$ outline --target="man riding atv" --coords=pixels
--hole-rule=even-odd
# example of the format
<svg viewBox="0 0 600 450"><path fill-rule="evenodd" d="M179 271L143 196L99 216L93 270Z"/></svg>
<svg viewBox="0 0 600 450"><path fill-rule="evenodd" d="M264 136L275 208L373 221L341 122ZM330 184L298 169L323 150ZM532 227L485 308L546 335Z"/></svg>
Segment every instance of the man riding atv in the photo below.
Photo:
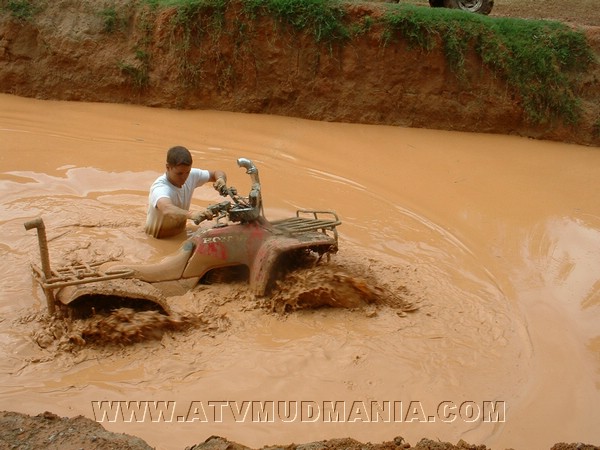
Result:
<svg viewBox="0 0 600 450"><path fill-rule="evenodd" d="M149 196L149 202L145 229L146 233L156 238L170 237L179 234L185 229L187 220L198 222L212 219L212 213L207 209L194 213L189 210L194 189L201 186L207 182L212 182L215 189L222 194L226 184L226 173L220 170L210 171L196 168L192 168L192 156L188 149L182 146L176 146L168 149L166 163L166 172L155 180L150 189Z"/></svg>
<svg viewBox="0 0 600 450"><path fill-rule="evenodd" d="M60 312L69 309L91 314L102 309L144 304L168 313L169 309L168 298L174 290L189 290L210 274L224 270L239 269L246 273L251 292L258 297L266 295L275 280L288 269L288 262L300 261L311 255L319 260L338 251L338 237L337 228L341 223L336 213L330 210L299 209L293 217L270 221L265 217L262 201L262 191L257 167L248 158L239 158L236 163L250 176L251 186L248 196L240 195L235 187L225 185L225 172L214 172L204 175L205 181L215 178L215 187L225 199L219 203L207 206L206 212L190 214L185 210L173 216L184 220L169 223L168 233L178 233L184 230L188 217L198 224L206 219L213 221L199 228L183 241L179 249L156 263L130 264L118 261L88 262L56 269L51 268L43 220L39 218L24 223L27 230L37 228L42 266L32 265L34 276L42 287L46 296L49 312L54 315L55 305ZM189 177L184 173L172 186L184 186ZM158 222L157 235L164 236L161 227L164 222ZM191 185L190 193L197 184L195 180ZM159 212L159 208L151 208L151 212Z"/></svg>

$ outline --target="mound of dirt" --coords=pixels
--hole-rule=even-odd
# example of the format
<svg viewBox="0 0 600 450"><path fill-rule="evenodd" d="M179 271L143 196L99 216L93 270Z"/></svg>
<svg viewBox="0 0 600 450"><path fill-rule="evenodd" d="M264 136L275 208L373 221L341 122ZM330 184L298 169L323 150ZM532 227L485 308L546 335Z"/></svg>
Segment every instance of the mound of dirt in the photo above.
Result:
<svg viewBox="0 0 600 450"><path fill-rule="evenodd" d="M421 440L413 447L401 437L397 437L392 441L384 442L379 444L367 443L362 443L353 439L348 438L334 439L303 444L293 444L285 446L269 446L257 450L399 450L412 448L416 450L486 450L489 448L484 445L473 445L468 443L463 440L458 441L456 445L450 443L425 438ZM186 450L254 450L250 448L236 443L233 443L224 438L215 436L208 439L203 443L186 448ZM597 450L600 448L592 445L578 443L557 443L550 450Z"/></svg>
<svg viewBox="0 0 600 450"><path fill-rule="evenodd" d="M50 412L46 412L33 416L12 412L0 411L0 448L7 449L56 449L67 450L84 448L90 450L118 449L123 450L149 450L153 448L139 438L124 434L119 434L106 431L100 424L82 416L71 418L62 418Z"/></svg>
<svg viewBox="0 0 600 450"><path fill-rule="evenodd" d="M98 423L82 416L72 418L60 417L50 412L46 412L34 416L13 412L0 411L0 448L36 449L61 450L81 449L92 450L152 450L150 446L139 438L125 434L108 432ZM413 447L401 437L397 437L392 441L377 444L362 443L350 438L335 439L301 444L266 446L259 450L398 450L412 448L419 450L487 450L486 445L472 445L461 440L456 445L446 442L423 439ZM212 436L204 442L186 448L186 450L253 450L248 447L217 436ZM553 446L551 450L598 450L600 447L578 443L567 444L560 443Z"/></svg>

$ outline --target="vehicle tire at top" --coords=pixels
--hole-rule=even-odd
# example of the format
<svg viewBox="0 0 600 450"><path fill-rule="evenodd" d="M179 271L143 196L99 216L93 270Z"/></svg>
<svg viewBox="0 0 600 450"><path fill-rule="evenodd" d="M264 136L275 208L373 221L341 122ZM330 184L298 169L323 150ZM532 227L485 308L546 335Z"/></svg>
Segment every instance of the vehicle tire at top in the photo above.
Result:
<svg viewBox="0 0 600 450"><path fill-rule="evenodd" d="M431 7L444 7L444 0L429 0L429 3Z"/></svg>
<svg viewBox="0 0 600 450"><path fill-rule="evenodd" d="M448 8L459 9L470 12L488 15L490 13L493 7L494 0L441 0L444 6ZM440 0L429 0L431 6L435 6L431 3L439 3Z"/></svg>

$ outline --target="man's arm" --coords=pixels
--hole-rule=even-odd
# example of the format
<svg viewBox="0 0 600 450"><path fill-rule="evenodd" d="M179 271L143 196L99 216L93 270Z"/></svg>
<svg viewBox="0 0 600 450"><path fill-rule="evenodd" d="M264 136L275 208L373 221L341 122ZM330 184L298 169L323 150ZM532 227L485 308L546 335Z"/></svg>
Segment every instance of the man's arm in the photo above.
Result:
<svg viewBox="0 0 600 450"><path fill-rule="evenodd" d="M156 206L167 220L164 222L175 224L174 226L178 228L184 226L186 220L192 220L196 221L209 220L214 217L208 209L203 209L195 213L175 206L169 198L164 197L159 199Z"/></svg>
<svg viewBox="0 0 600 450"><path fill-rule="evenodd" d="M171 200L167 197L162 197L157 201L156 208L162 212L162 214L166 216L177 217L184 217L187 219L191 218L192 213L184 209L178 207L173 204Z"/></svg>
<svg viewBox="0 0 600 450"><path fill-rule="evenodd" d="M213 171L209 171L210 175L209 181L211 182L215 182L220 178L222 178L226 183L227 179L225 172L220 170L217 170Z"/></svg>
<svg viewBox="0 0 600 450"><path fill-rule="evenodd" d="M213 187L223 196L227 195L225 190L226 188L226 184L227 178L225 172L219 170L214 171L209 171L210 175L209 181L213 182Z"/></svg>

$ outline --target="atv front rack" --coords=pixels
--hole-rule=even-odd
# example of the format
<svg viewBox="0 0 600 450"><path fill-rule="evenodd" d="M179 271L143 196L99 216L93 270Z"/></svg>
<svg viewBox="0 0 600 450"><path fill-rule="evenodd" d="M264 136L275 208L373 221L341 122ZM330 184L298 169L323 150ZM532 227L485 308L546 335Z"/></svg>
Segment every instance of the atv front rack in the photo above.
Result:
<svg viewBox="0 0 600 450"><path fill-rule="evenodd" d="M287 234L296 234L314 231L319 231L325 234L331 233L337 245L338 239L337 226L341 225L341 221L335 211L327 210L310 210L302 209L296 211L296 217L286 219L271 221L271 224L277 229Z"/></svg>

